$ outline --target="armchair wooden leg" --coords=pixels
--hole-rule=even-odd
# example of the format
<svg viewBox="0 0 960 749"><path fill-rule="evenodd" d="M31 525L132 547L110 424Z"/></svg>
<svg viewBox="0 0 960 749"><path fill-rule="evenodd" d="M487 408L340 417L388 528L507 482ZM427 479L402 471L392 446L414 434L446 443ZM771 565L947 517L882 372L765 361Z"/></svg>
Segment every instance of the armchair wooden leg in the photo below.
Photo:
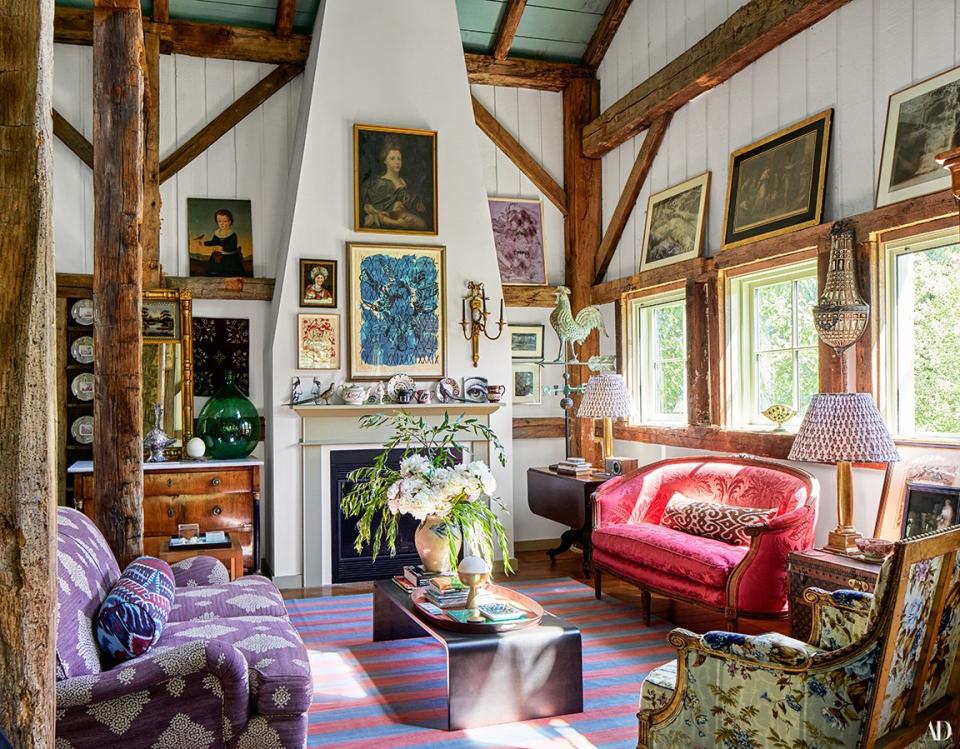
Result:
<svg viewBox="0 0 960 749"><path fill-rule="evenodd" d="M738 632L738 617L735 615L731 616L727 616L727 630L731 632Z"/></svg>
<svg viewBox="0 0 960 749"><path fill-rule="evenodd" d="M651 595L649 591L645 590L641 590L641 608L643 616L644 625L648 627L651 623Z"/></svg>
<svg viewBox="0 0 960 749"><path fill-rule="evenodd" d="M593 571L594 580L595 596L596 600L600 600L602 596L602 583L601 579L602 573L600 569L595 567Z"/></svg>

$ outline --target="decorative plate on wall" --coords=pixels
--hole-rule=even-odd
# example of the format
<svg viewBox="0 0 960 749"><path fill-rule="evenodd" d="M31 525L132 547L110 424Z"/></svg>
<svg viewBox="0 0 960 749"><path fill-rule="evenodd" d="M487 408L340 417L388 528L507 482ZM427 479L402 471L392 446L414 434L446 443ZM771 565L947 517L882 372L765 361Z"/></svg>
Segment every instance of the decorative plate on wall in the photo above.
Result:
<svg viewBox="0 0 960 749"><path fill-rule="evenodd" d="M78 324L88 326L93 324L94 318L94 307L92 299L80 299L73 304L71 308L71 318Z"/></svg>
<svg viewBox="0 0 960 749"><path fill-rule="evenodd" d="M91 401L94 397L94 386L95 380L94 375L88 372L84 372L74 377L71 383L71 391L76 398L82 401Z"/></svg>
<svg viewBox="0 0 960 749"><path fill-rule="evenodd" d="M94 362L94 339L90 336L82 336L73 341L70 348L71 355L76 362L83 364L88 364Z"/></svg>
<svg viewBox="0 0 960 749"><path fill-rule="evenodd" d="M92 416L86 415L77 418L71 425L71 434L78 443L86 445L92 443L93 439L94 421Z"/></svg>
<svg viewBox="0 0 960 749"><path fill-rule="evenodd" d="M460 396L460 386L454 378L446 377L437 382L435 388L437 401L444 403L453 400L459 400Z"/></svg>
<svg viewBox="0 0 960 749"><path fill-rule="evenodd" d="M416 385L414 381L409 375L403 374L399 374L390 378L386 387L388 397L392 400L397 401L397 390L403 390L412 392L416 390Z"/></svg>

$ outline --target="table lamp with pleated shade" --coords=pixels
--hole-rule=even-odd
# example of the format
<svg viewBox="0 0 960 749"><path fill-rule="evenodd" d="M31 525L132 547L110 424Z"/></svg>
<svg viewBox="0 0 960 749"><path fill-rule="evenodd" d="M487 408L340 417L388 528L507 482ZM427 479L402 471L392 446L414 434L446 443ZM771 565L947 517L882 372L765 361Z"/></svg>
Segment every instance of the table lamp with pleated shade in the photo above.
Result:
<svg viewBox="0 0 960 749"><path fill-rule="evenodd" d="M631 410L630 396L622 375L611 372L601 372L590 377L585 389L577 415L581 418L603 419L602 458L606 459L613 454L613 436L612 419L629 417Z"/></svg>

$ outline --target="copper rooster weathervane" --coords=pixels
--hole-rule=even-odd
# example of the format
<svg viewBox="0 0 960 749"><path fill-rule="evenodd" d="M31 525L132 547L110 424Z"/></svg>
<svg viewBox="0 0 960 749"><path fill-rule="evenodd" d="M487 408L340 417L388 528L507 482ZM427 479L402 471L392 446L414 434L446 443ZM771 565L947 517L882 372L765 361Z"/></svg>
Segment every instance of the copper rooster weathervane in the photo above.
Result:
<svg viewBox="0 0 960 749"><path fill-rule="evenodd" d="M465 339L471 341L473 366L477 368L479 360L479 345L481 334L489 340L494 341L500 337L506 324L503 314L503 302L501 298L497 334L492 336L487 332L488 318L490 314L487 310L488 297L486 296L483 282L467 281L468 295L462 299L462 319L460 323Z"/></svg>

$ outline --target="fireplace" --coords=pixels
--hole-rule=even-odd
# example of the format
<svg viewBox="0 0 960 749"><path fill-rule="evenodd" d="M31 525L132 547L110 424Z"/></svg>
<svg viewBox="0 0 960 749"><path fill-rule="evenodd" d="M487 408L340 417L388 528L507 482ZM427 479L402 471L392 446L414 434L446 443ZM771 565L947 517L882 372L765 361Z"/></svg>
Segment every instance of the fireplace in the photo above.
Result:
<svg viewBox="0 0 960 749"><path fill-rule="evenodd" d="M332 530L331 557L332 583L339 583L365 581L390 577L401 574L404 566L419 564L420 560L414 544L414 535L419 522L410 515L401 515L398 522L397 553L392 558L385 549L374 561L369 548L358 553L354 547L356 536L356 518L345 518L340 511L340 498L354 486L347 477L352 470L371 464L380 451L371 449L334 450L330 455L330 487ZM387 465L397 470L403 450L393 450Z"/></svg>

